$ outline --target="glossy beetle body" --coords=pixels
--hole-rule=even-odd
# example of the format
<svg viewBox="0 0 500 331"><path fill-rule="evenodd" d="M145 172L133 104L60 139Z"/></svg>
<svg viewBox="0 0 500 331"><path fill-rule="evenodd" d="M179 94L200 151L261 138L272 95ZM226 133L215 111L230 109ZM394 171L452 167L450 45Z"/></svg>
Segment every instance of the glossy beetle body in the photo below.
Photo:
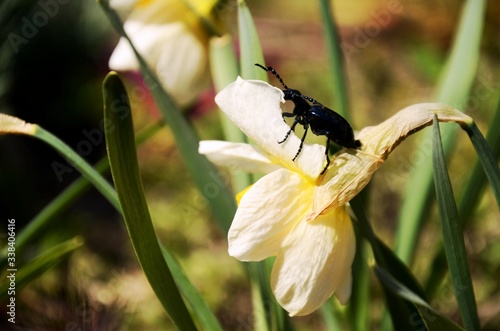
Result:
<svg viewBox="0 0 500 331"><path fill-rule="evenodd" d="M292 160L294 161L299 155L309 128L316 136L326 136L327 138L325 154L327 163L322 173L326 171L330 162L328 154L330 141L347 148L357 148L361 146L360 140L355 140L353 130L349 123L342 116L313 99L302 94L300 91L288 88L276 71L271 67L265 67L255 64L263 69L272 73L276 76L284 87L284 99L292 101L295 105L293 113L285 112L282 114L283 118L288 117L294 117L294 121L286 135L279 143L285 142L289 135L295 128L297 124L301 124L305 131L302 137L298 151Z"/></svg>

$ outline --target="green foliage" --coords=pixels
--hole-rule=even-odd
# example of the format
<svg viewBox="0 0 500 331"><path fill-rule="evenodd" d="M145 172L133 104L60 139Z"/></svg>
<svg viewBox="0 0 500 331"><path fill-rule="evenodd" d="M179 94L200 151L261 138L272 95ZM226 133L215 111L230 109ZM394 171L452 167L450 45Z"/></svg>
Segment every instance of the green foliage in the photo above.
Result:
<svg viewBox="0 0 500 331"><path fill-rule="evenodd" d="M122 209L126 225L133 246L141 266L153 289L174 322L180 330L195 330L194 324L181 298L170 271L162 255L151 220L143 191L135 148L135 142L131 112L126 94L125 87L116 73L109 73L103 84L105 124L105 132L111 171Z"/></svg>
<svg viewBox="0 0 500 331"><path fill-rule="evenodd" d="M437 200L440 213L442 232L443 230L443 239L449 268L459 306L465 326L466 330L479 330L480 327L473 287L467 257L461 224L445 162L439 127L436 117L434 119L434 134L433 159L435 183Z"/></svg>
<svg viewBox="0 0 500 331"><path fill-rule="evenodd" d="M478 127L484 119L484 114L474 113L476 123L462 127L470 140L479 160L473 167L462 160L464 169L471 174L463 184L463 193L457 207L452 187L454 174L448 171L451 157L457 158L461 131L454 125L439 126L435 120L432 133L422 139L420 150L432 136L432 155L409 170L395 235L380 231L387 215L393 218L394 211L382 215L367 207L377 193L375 185L369 186L349 203L357 237L356 257L353 267L353 291L347 311L336 304L336 299L331 299L313 317L291 318L276 302L270 286L270 274L274 259L243 264L249 284L227 284L203 274L204 286L224 288L227 297L214 304L207 301L199 283L191 280L190 270L183 265L182 259L189 254L190 244L180 231L160 241L163 236L153 222L148 204L149 194L144 188L137 145L153 136L166 122L186 173L208 206L216 235L203 233L207 241L219 238L210 254L225 254L226 236L237 207L233 194L253 184L257 178L247 173L230 170L230 181L204 156L198 153L199 133L193 124L200 124L186 114L163 87L159 76L135 47L125 30L121 17L106 0L98 1L110 24L130 45L144 80L162 119L149 127L141 138L135 139L133 119L142 115L132 109L127 90L120 76L112 71L104 80L102 90L104 98L104 129L108 157L92 165L67 143L38 124L32 133L12 132L9 120L0 117L0 134L27 134L46 143L82 175L39 211L22 229L16 237L16 250L22 263L16 276L18 294L50 269L59 267L72 253L86 245L83 234L45 249L40 243L47 232L62 233L67 226L64 216L93 186L123 219L136 259L165 312L179 330L219 330L234 328L225 326L228 318L239 322L249 329L270 331L281 330L311 330L320 325L327 329L380 330L463 330L480 330L479 310L486 295L473 287L472 263L464 237L467 222L481 205L484 188L490 187L500 207L500 171L498 164L500 145L500 108L496 109L485 140ZM269 41L266 29L261 29L244 0L234 2L220 1L214 9L215 15L235 14L237 29L232 39L227 35L210 44L210 62L212 79L218 92L240 75L246 79L267 80L267 73L255 66L283 55L277 52L268 54ZM480 69L480 50L485 42L482 37L489 8L484 0L464 2L452 43L451 51L434 87L434 99L464 111ZM341 46L342 33L334 19L331 1L321 0L317 4L322 22L327 52L330 77L333 82L334 109L348 119L358 116L351 107L362 92L356 90L354 69L347 66ZM462 323L458 323L433 305L433 299L447 275L455 290L449 306L456 302ZM8 1L0 10L0 20L7 22L0 34L8 39L16 25L14 19L8 19L10 13L24 23L22 13L38 4L26 0L18 5ZM441 233L432 234L433 248L427 252L420 248L424 226L433 226L432 207L436 202L439 213ZM248 138L220 113L223 136L227 141L248 142ZM321 89L324 76L295 79L313 91ZM0 284L0 300L7 299L9 281L5 277ZM8 247L1 247L0 266L7 271ZM315 56L316 47L304 43L305 55ZM1 54L11 62L15 55L5 51L5 42ZM110 166L114 187L104 177ZM217 195L209 194L206 187L217 187ZM8 80L0 77L0 94ZM265 11L267 15L287 14L282 11ZM372 81L373 89L382 88L382 84ZM431 79L432 73L426 70L424 79ZM400 65L404 60L394 58L394 65ZM89 220L88 227L101 226ZM239 315L242 309L246 309L244 320ZM289 34L294 44L299 37ZM375 21L380 25L379 17L372 12ZM413 260L419 258L419 266L413 266ZM356 25L355 34L363 31ZM2 105L2 113L10 109ZM387 242L395 242L394 250ZM175 246L176 241L181 242L181 248ZM202 222L193 216L192 222ZM377 76L385 76L381 69ZM234 51L236 42L239 56ZM370 100L375 105L382 101ZM354 98L347 93L352 89Z"/></svg>

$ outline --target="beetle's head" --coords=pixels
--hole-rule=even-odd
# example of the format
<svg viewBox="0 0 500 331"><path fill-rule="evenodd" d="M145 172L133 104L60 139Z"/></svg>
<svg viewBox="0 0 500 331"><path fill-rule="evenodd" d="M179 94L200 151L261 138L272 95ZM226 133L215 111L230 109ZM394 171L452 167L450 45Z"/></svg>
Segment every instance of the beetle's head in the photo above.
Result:
<svg viewBox="0 0 500 331"><path fill-rule="evenodd" d="M302 99L302 95L300 91L293 89L285 89L284 91L283 89L284 95L284 99L287 100L295 101L299 99Z"/></svg>

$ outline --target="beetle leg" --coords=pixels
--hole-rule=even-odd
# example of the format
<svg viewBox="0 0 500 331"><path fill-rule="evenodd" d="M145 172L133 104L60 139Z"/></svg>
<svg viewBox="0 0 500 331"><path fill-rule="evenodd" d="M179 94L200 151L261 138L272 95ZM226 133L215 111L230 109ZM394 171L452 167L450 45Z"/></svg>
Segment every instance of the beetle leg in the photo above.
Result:
<svg viewBox="0 0 500 331"><path fill-rule="evenodd" d="M326 165L320 174L321 176L326 171L330 163L329 154L330 143L330 139L328 137L327 139L325 153L327 163Z"/></svg>
<svg viewBox="0 0 500 331"><path fill-rule="evenodd" d="M281 144L285 142L291 133L293 130L294 132L295 126L298 124L299 120L297 116L291 126L290 130L286 133L285 137L280 141L278 141L278 144Z"/></svg>
<svg viewBox="0 0 500 331"><path fill-rule="evenodd" d="M299 149L296 154L292 160L293 162L297 158L300 153L303 146L304 141L308 131L309 126L308 124L304 124L304 130L305 130L300 143L299 148Z"/></svg>
<svg viewBox="0 0 500 331"><path fill-rule="evenodd" d="M282 118L285 119L285 117L292 117L296 116L295 114L287 112L283 112L285 113L282 113Z"/></svg>

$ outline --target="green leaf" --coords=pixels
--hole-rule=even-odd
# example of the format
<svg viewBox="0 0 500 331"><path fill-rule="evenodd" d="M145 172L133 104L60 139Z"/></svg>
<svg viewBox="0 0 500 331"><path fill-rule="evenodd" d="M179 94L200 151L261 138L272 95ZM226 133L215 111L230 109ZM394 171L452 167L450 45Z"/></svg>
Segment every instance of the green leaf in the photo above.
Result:
<svg viewBox="0 0 500 331"><path fill-rule="evenodd" d="M500 127L500 100L497 104L496 111L493 118L490 122L486 138L486 146L482 147L485 151L484 161L481 161L481 155L479 161L476 161L471 175L459 203L459 214L462 220L463 225L470 218L481 195L481 193L486 183L486 177L485 172L487 171L483 164L488 163L488 167L494 168L490 171L491 175L490 184L498 183L498 166L495 167L496 164L495 159L497 159L500 154L500 130L497 129ZM498 187L493 187L494 192L498 203ZM490 145L492 150L493 156L490 155L489 148ZM479 136L473 140L480 140L482 136ZM484 142L480 143L484 145Z"/></svg>
<svg viewBox="0 0 500 331"><path fill-rule="evenodd" d="M340 40L335 22L332 14L331 1L327 0L319 0L321 13L329 54L331 74L333 78L333 89L335 97L335 111L337 112L349 121L350 117L348 96L345 77L345 72L343 64L343 54L340 45Z"/></svg>
<svg viewBox="0 0 500 331"><path fill-rule="evenodd" d="M240 63L241 77L245 79L255 79L267 81L267 75L265 71L255 66L255 63L264 64L264 59L262 49L255 25L250 12L244 0L237 0L238 6L238 26L240 50Z"/></svg>
<svg viewBox="0 0 500 331"><path fill-rule="evenodd" d="M458 108L465 104L474 80L479 59L479 53L485 13L485 0L468 0L464 5L463 11L450 55L441 76L435 93L437 102L447 103ZM422 224L428 213L433 194L433 173L432 164L429 158L411 169L409 175L410 179L406 185L405 197L400 211L396 241L396 253L406 264L411 261L416 243ZM447 154L451 152L455 143L456 127L449 126L443 130L444 148ZM430 135L423 135L421 142L421 150L429 150L425 144L430 141Z"/></svg>
<svg viewBox="0 0 500 331"><path fill-rule="evenodd" d="M348 321L354 330L365 330L369 329L370 317L371 316L369 307L370 297L369 272L370 274L369 261L373 257L370 251L370 242L365 239L363 231L357 226L360 223L355 222L356 252L352 267L352 292L350 301L348 307ZM363 220L360 222L368 222L363 212L363 206L367 205L370 190L372 189L370 184L356 196L355 201L351 205L354 214L358 213ZM356 214L356 219L359 221ZM356 213L354 210L356 207Z"/></svg>
<svg viewBox="0 0 500 331"><path fill-rule="evenodd" d="M352 268L352 292L348 307L349 317L348 315L353 330L365 330L369 329L369 319L370 315L369 308L370 297L369 274L369 267L368 260L369 258L367 242L363 239L359 233L360 231L356 228L356 253ZM329 328L329 330L335 329L339 331L340 327ZM327 314L321 314L324 316Z"/></svg>
<svg viewBox="0 0 500 331"><path fill-rule="evenodd" d="M399 297L414 305L418 311L418 314L412 314L407 322L409 325L416 327L420 330L422 325L429 331L448 331L463 330L463 329L450 320L445 317L433 308L424 300L401 283L394 278L389 272L376 265L375 269L378 279L380 279L384 287L395 293Z"/></svg>
<svg viewBox="0 0 500 331"><path fill-rule="evenodd" d="M144 80L152 94L159 109L168 125L169 125L177 143L178 149L184 160L188 170L200 192L204 195L210 206L215 219L223 231L227 232L230 225L236 209L236 203L233 195L228 188L219 171L206 157L198 153L199 140L192 127L184 117L182 113L170 96L166 93L158 79L135 48L133 44L125 32L119 17L115 11L109 7L108 1L98 0L116 30L125 38L128 40L139 62ZM212 194L215 190L217 194Z"/></svg>
<svg viewBox="0 0 500 331"><path fill-rule="evenodd" d="M445 158L442 146L439 124L435 116L434 121L433 161L436 193L440 216L446 255L455 292L462 318L466 329L469 330L480 330L480 326L474 292L467 257L463 236L461 223L459 219L458 212L455 202L451 184L446 167Z"/></svg>
<svg viewBox="0 0 500 331"><path fill-rule="evenodd" d="M37 138L45 142L53 148L70 163L69 164L75 168L95 186L98 191L106 197L108 201L113 204L115 208L119 209L118 199L117 201L116 193L111 185L90 165L77 153L61 140L49 132L38 125L27 123L22 120L12 116L4 114L0 114L0 134L23 134Z"/></svg>
<svg viewBox="0 0 500 331"><path fill-rule="evenodd" d="M468 134L478 155L480 161L484 169L486 176L490 183L492 188L499 207L500 207L500 170L497 163L496 158L488 143L483 136L478 128L474 122L469 126L465 126L464 128Z"/></svg>
<svg viewBox="0 0 500 331"><path fill-rule="evenodd" d="M204 330L209 331L222 331L222 329L214 315L200 295L197 289L193 286L172 254L160 243L160 247L164 257L174 277L174 279L182 294L186 299L188 301Z"/></svg>
<svg viewBox="0 0 500 331"><path fill-rule="evenodd" d="M75 181L59 194L48 204L32 219L28 223L19 233L16 239L16 249L18 253L23 251L27 245L39 238L44 231L54 224L57 217L69 207L91 188L91 184L84 176ZM144 130L137 138L137 144L140 144L163 127L163 123L159 122ZM100 175L109 169L109 163L106 156L97 163L94 168ZM7 247L0 252L0 269L5 268L7 261ZM116 200L110 201L111 204L119 207L118 199L115 194ZM116 211L121 212L119 208Z"/></svg>
<svg viewBox="0 0 500 331"><path fill-rule="evenodd" d="M211 75L213 80L216 91L219 92L230 83L234 82L238 76L239 71L237 59L234 53L232 39L230 35L226 35L219 38L211 38L209 51Z"/></svg>
<svg viewBox="0 0 500 331"><path fill-rule="evenodd" d="M13 272L15 275L15 290L19 291L33 280L65 259L66 257L77 249L83 246L83 240L79 237L75 237L75 238L50 248L46 250L41 254L29 262L20 266L18 271L7 269L8 275ZM7 297L10 284L10 279L5 276L0 284L0 301L3 301Z"/></svg>
<svg viewBox="0 0 500 331"><path fill-rule="evenodd" d="M375 234L371 225L365 215L363 208L364 203L361 196L357 195L350 203L354 214L352 219L357 220L354 224L359 232L367 239L372 249L377 265L384 269L389 271L392 275L405 284L406 286L423 295L422 289L411 273L407 268L391 250L385 246ZM383 287L386 301L393 325L395 330L404 329L408 329L408 322L411 317L416 311L414 307L406 303L385 287Z"/></svg>
<svg viewBox="0 0 500 331"><path fill-rule="evenodd" d="M118 195L127 229L135 252L141 266L153 290L177 327L181 330L196 330L193 321L182 299L161 251L151 219L144 195L142 182L140 176L136 152L131 111L125 87L116 73L110 73L104 81L103 86L104 102L105 134L109 160L112 175Z"/></svg>
<svg viewBox="0 0 500 331"><path fill-rule="evenodd" d="M480 162L476 160L471 174L463 191L463 196L459 199L458 208L462 228L464 228L466 222L471 218L473 213L478 206L478 202L486 185L486 179L485 170ZM443 280L448 270L446 264L446 258L443 245L436 254L431 264L431 273L425 286L427 295L432 295L436 291ZM496 159L500 153L500 130L497 129L500 127L500 102L499 102L493 119L490 123L486 139L488 145L492 147ZM488 157L487 159L492 159Z"/></svg>
<svg viewBox="0 0 500 331"><path fill-rule="evenodd" d="M59 215L75 201L85 193L91 186L90 182L84 177L78 179L70 185L52 201L48 204L24 227L22 229L16 239L16 249L19 260L23 252L28 244L42 236L42 233L50 227L55 219ZM1 251L0 258L0 269L6 267L7 261L7 246ZM103 171L108 168L108 163L107 159L102 159L94 168L99 172Z"/></svg>

